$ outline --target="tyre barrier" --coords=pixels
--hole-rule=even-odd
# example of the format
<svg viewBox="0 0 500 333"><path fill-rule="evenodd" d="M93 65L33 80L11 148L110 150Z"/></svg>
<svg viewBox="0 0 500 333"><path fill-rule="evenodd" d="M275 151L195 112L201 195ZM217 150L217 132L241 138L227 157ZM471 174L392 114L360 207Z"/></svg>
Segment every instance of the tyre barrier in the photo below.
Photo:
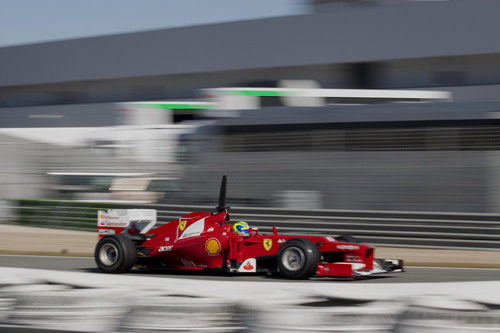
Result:
<svg viewBox="0 0 500 333"><path fill-rule="evenodd" d="M128 308L121 302L117 302L114 293L105 290L91 289L76 289L63 285L40 284L16 286L0 289L0 299L9 299L14 301L4 315L6 319L2 322L12 327L29 327L39 329L58 331L97 332L110 332L117 326L115 319L121 317Z"/></svg>
<svg viewBox="0 0 500 333"><path fill-rule="evenodd" d="M492 332L499 331L500 327L500 306L497 304L488 304L475 302L464 300L449 299L445 297L429 296L413 301L399 316L395 328L395 332L408 333L427 331L431 329L435 333L444 332Z"/></svg>
<svg viewBox="0 0 500 333"><path fill-rule="evenodd" d="M130 306L129 311L117 327L117 332L159 332L170 331L193 332L241 332L247 328L242 321L242 313L239 306L219 299L209 298L199 298L174 296L168 297L157 297L153 296L142 299L137 299Z"/></svg>
<svg viewBox="0 0 500 333"><path fill-rule="evenodd" d="M380 300L363 300L313 296L299 298L289 304L261 304L254 300L228 301L223 298L168 294L158 296L158 290L140 291L127 297L127 290L110 288L90 288L50 283L34 282L34 283L0 287L0 331L36 333L47 332L112 332L116 333L155 332L335 332L411 333L425 331L440 332L496 332L500 326L500 304L488 304L446 296L437 295Z"/></svg>
<svg viewBox="0 0 500 333"><path fill-rule="evenodd" d="M281 333L290 332L306 332L310 331L319 332L394 332L398 310L395 306L401 302L370 302L365 304L358 304L351 306L320 305L316 306L300 305L283 306L278 308L274 307L264 308L259 307L254 309L253 313L255 317L253 321L248 324L249 331L254 332L277 332Z"/></svg>

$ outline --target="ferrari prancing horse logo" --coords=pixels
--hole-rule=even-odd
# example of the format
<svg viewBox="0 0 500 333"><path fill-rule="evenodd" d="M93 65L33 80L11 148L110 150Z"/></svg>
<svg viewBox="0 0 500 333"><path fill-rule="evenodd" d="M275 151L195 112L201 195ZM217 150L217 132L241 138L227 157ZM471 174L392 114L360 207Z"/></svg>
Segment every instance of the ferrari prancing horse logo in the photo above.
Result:
<svg viewBox="0 0 500 333"><path fill-rule="evenodd" d="M265 249L265 250L269 251L271 249L272 245L272 239L264 239L263 241L263 245Z"/></svg>
<svg viewBox="0 0 500 333"><path fill-rule="evenodd" d="M185 229L187 222L186 220L182 221L180 218L179 223L179 227L180 231L183 231Z"/></svg>

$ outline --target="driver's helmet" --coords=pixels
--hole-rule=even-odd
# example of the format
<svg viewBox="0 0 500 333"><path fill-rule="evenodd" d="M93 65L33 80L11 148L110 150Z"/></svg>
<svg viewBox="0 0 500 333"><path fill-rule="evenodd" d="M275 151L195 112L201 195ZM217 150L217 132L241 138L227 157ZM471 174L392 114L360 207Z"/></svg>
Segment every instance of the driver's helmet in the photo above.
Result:
<svg viewBox="0 0 500 333"><path fill-rule="evenodd" d="M249 226L246 222L242 221L238 222L233 225L233 230L239 234L240 235L246 236L250 236L249 227Z"/></svg>

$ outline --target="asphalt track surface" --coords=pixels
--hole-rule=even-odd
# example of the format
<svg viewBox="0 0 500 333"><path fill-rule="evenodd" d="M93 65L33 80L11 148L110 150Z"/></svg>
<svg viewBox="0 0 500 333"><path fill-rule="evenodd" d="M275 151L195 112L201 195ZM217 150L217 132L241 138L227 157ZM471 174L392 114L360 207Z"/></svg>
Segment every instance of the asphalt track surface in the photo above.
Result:
<svg viewBox="0 0 500 333"><path fill-rule="evenodd" d="M454 282L477 281L495 281L500 280L500 269L445 268L433 267L407 267L405 273L384 274L376 275L368 279L350 279L314 278L307 281L297 281L297 283L305 283L309 282L318 283L322 283L332 281L348 281L351 283L405 283L428 282ZM0 267L32 268L62 271L85 272L95 274L102 274L97 267L93 258L67 257L30 256L12 255L0 255ZM164 277L188 279L211 280L252 281L270 282L277 281L290 281L280 277L257 275L230 275L222 273L204 272L179 272L167 270L138 269L126 274L128 275L149 276L160 278Z"/></svg>

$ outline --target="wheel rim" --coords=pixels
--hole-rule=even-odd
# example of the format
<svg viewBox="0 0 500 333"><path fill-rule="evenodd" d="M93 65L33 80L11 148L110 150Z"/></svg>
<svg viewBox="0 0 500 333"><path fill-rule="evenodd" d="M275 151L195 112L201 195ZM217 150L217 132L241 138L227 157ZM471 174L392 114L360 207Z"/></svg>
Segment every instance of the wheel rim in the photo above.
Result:
<svg viewBox="0 0 500 333"><path fill-rule="evenodd" d="M116 246L112 244L108 243L102 246L99 252L99 256L100 260L104 265L109 266L110 266L116 263L118 259L118 250Z"/></svg>
<svg viewBox="0 0 500 333"><path fill-rule="evenodd" d="M300 270L303 266L305 261L305 257L304 252L300 249L296 247L291 247L287 249L283 252L282 259L282 263L285 268L290 271L296 271Z"/></svg>

